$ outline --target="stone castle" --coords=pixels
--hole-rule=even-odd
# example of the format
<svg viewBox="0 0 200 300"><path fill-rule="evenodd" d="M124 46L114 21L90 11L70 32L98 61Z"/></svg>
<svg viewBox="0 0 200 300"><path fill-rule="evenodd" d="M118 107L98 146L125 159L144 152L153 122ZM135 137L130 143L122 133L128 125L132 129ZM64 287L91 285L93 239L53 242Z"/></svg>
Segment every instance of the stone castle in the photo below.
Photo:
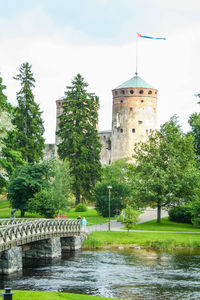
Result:
<svg viewBox="0 0 200 300"><path fill-rule="evenodd" d="M110 165L113 161L127 157L131 158L133 153L133 148L136 143L147 140L149 134L156 129L157 101L157 90L147 83L137 75L112 90L113 98L112 125L112 130L104 131L99 132L100 141L102 145L101 160L102 165ZM56 145L50 144L46 145L45 153L45 157L48 158L56 155L56 146L59 142L58 137L56 137ZM62 112L62 104L63 98L56 101L57 110L56 119L57 117L56 126L56 131L58 128L58 117Z"/></svg>

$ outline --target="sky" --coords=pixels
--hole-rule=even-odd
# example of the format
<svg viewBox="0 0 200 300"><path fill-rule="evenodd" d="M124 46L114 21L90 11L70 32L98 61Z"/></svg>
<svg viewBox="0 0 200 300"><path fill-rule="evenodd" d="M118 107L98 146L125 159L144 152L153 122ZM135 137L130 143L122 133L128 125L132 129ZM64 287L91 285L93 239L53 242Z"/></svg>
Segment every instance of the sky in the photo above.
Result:
<svg viewBox="0 0 200 300"><path fill-rule="evenodd" d="M55 143L56 107L56 100L61 98L75 76L80 73L88 84L88 92L94 92L100 99L99 121L99 130L110 130L112 119L112 89L133 77L136 70L136 36L137 32L147 36L160 37L165 37L167 41L138 39L138 72L140 77L158 90L158 100L157 123L158 127L176 114L184 132L189 131L188 119L192 113L200 111L195 94L200 93L200 81L199 77L200 69L200 0L72 0L0 0L0 72L4 83L7 87L6 94L10 103L17 105L16 94L20 89L19 82L13 79L19 72L20 65L25 62L29 62L32 66L32 71L36 80L34 92L35 100L40 106L44 120L45 132L44 136L47 143Z"/></svg>

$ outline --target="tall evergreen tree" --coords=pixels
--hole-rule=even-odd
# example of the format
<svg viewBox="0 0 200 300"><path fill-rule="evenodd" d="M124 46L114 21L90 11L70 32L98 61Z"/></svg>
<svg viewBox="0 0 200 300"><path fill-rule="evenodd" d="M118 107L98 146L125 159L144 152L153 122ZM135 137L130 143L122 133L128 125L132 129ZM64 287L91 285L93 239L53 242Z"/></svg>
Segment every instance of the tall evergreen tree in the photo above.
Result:
<svg viewBox="0 0 200 300"><path fill-rule="evenodd" d="M31 66L27 62L20 65L19 74L13 79L20 81L21 87L20 91L17 93L17 97L18 105L15 109L13 123L17 129L17 133L15 137L15 144L16 148L22 152L23 159L28 162L39 162L42 157L43 157L44 141L43 135L44 131L43 121L41 117L41 112L39 108L39 105L35 102L34 97L32 90L35 86L35 80L31 71Z"/></svg>
<svg viewBox="0 0 200 300"><path fill-rule="evenodd" d="M12 106L7 102L7 97L4 93L4 91L6 88L7 87L3 84L3 80L1 76L0 77L0 109L1 111L5 111L10 112L12 110Z"/></svg>
<svg viewBox="0 0 200 300"><path fill-rule="evenodd" d="M63 112L59 118L59 129L57 133L61 140L61 142L58 146L58 153L61 159L67 158L69 160L71 172L74 178L73 191L76 198L76 204L80 203L81 197L89 199L91 195L96 182L100 178L101 172L100 156L101 146L97 131L99 99L92 93L88 93L86 89L88 85L79 73L72 82L72 86L67 86L67 90L65 93L65 97L63 101Z"/></svg>
<svg viewBox="0 0 200 300"><path fill-rule="evenodd" d="M200 113L196 113L198 112L194 113L189 117L189 118L188 122L191 127L191 131L188 133L191 134L194 138L194 146L196 162L197 162L199 166L200 160ZM200 94L195 95L199 98L200 98ZM196 102L199 104L200 104L200 101Z"/></svg>
<svg viewBox="0 0 200 300"><path fill-rule="evenodd" d="M0 77L0 192L1 192L3 188L7 185L9 177L11 176L17 166L21 165L23 162L21 157L21 153L13 149L12 139L10 138L14 133L15 130L13 125L11 121L12 117L12 112L13 110L11 104L8 103L6 95L4 93L4 89L5 91L6 87L3 83L2 77Z"/></svg>

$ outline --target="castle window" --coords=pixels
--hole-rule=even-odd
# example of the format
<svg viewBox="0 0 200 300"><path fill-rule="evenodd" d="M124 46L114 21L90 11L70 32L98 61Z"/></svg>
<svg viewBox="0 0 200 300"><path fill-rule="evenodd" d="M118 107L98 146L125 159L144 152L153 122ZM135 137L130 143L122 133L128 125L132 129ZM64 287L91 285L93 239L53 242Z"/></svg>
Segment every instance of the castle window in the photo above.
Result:
<svg viewBox="0 0 200 300"><path fill-rule="evenodd" d="M143 90L141 90L140 89L139 94L143 94Z"/></svg>
<svg viewBox="0 0 200 300"><path fill-rule="evenodd" d="M115 93L116 96L118 94L116 90Z"/></svg>
<svg viewBox="0 0 200 300"><path fill-rule="evenodd" d="M120 93L125 94L125 91L123 90L120 91L122 92Z"/></svg>
<svg viewBox="0 0 200 300"><path fill-rule="evenodd" d="M152 133L152 129L150 129L150 133Z"/></svg>
<svg viewBox="0 0 200 300"><path fill-rule="evenodd" d="M121 127L120 132L123 133L123 129Z"/></svg>
<svg viewBox="0 0 200 300"><path fill-rule="evenodd" d="M146 135L148 135L148 129L146 129Z"/></svg>
<svg viewBox="0 0 200 300"><path fill-rule="evenodd" d="M133 128L132 131L132 133L135 133L135 128Z"/></svg>
<svg viewBox="0 0 200 300"><path fill-rule="evenodd" d="M134 94L134 91L132 90L130 90L130 94Z"/></svg>
<svg viewBox="0 0 200 300"><path fill-rule="evenodd" d="M138 121L138 124L142 124L144 122L142 121Z"/></svg>
<svg viewBox="0 0 200 300"><path fill-rule="evenodd" d="M123 100L120 100L120 103L123 103Z"/></svg>
<svg viewBox="0 0 200 300"><path fill-rule="evenodd" d="M157 91L155 91L155 94L157 94Z"/></svg>
<svg viewBox="0 0 200 300"><path fill-rule="evenodd" d="M141 100L141 103L145 102L143 101L145 100Z"/></svg>
<svg viewBox="0 0 200 300"><path fill-rule="evenodd" d="M61 106L61 102L58 102L58 106Z"/></svg>
<svg viewBox="0 0 200 300"><path fill-rule="evenodd" d="M134 108L130 107L130 111L133 111L133 109Z"/></svg>
<svg viewBox="0 0 200 300"><path fill-rule="evenodd" d="M152 94L152 93L151 89L149 92L148 90L148 94Z"/></svg>

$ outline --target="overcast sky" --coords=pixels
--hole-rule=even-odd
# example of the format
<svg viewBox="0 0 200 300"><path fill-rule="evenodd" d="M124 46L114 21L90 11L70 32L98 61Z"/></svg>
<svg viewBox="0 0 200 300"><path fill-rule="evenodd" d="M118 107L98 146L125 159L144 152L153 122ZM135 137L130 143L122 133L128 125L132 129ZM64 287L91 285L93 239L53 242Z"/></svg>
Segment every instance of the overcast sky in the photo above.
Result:
<svg viewBox="0 0 200 300"><path fill-rule="evenodd" d="M20 88L19 83L12 78L18 73L20 64L27 61L31 64L36 82L36 86L34 90L35 100L40 105L45 123L45 138L47 143L55 143L56 108L55 101L64 95L66 88L77 73L81 74L89 84L89 91L94 93L100 97L99 130L111 129L112 107L112 89L134 76L136 65L136 33L157 37L166 37L167 41L139 39L139 58L138 66L139 76L158 90L158 126L168 120L176 113L179 117L180 123L184 131L189 131L188 118L194 112L199 111L200 107L194 94L200 92L200 0L72 0L0 0L0 70L3 81L7 87L6 94L11 104L16 104L16 93Z"/></svg>

